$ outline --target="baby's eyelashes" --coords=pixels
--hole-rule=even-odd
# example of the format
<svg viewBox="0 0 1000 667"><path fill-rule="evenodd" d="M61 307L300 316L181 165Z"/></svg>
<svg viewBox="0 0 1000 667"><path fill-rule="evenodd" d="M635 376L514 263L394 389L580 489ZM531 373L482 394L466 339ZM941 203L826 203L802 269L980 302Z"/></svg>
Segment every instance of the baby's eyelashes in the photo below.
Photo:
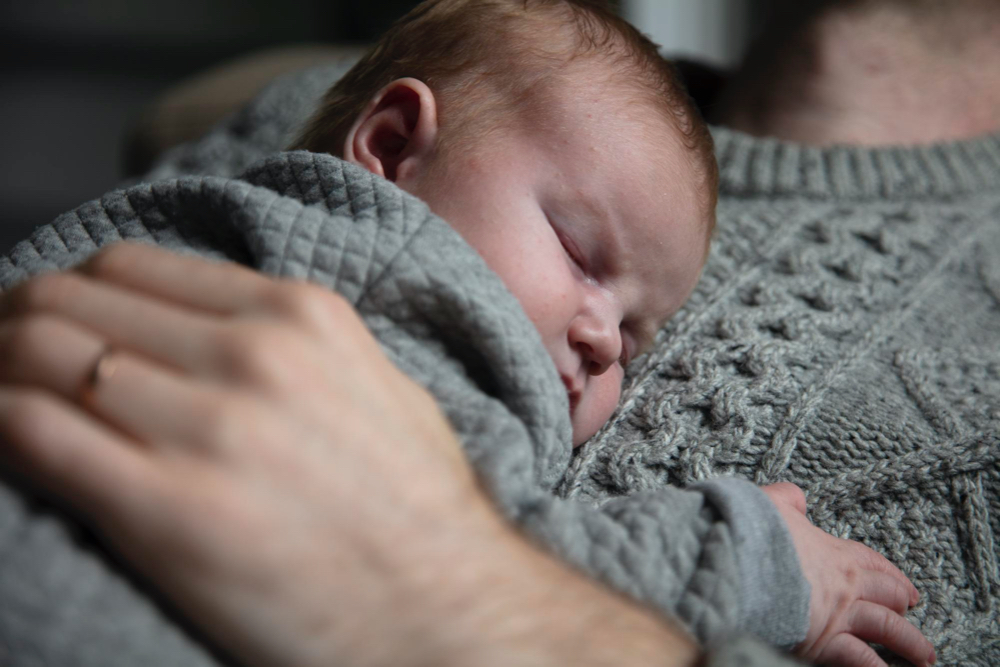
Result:
<svg viewBox="0 0 1000 667"><path fill-rule="evenodd" d="M578 248L572 239L563 234L559 233L559 237L565 251L576 266L585 274L587 273L586 263L583 258Z"/></svg>
<svg viewBox="0 0 1000 667"><path fill-rule="evenodd" d="M588 264L587 259L581 251L575 240L571 237L558 225L553 222L551 216L545 212L545 217L556 235L565 253L575 266L585 275L588 273Z"/></svg>

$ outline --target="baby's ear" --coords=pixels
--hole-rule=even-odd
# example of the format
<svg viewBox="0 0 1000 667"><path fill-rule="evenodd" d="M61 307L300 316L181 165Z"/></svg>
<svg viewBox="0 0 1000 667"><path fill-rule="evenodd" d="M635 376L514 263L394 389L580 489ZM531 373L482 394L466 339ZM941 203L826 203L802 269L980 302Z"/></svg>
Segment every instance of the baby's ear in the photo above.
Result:
<svg viewBox="0 0 1000 667"><path fill-rule="evenodd" d="M392 82L376 95L354 123L346 137L343 154L345 159L393 182L410 178L427 164L434 151L438 130L435 96L428 86L417 79L403 78Z"/></svg>

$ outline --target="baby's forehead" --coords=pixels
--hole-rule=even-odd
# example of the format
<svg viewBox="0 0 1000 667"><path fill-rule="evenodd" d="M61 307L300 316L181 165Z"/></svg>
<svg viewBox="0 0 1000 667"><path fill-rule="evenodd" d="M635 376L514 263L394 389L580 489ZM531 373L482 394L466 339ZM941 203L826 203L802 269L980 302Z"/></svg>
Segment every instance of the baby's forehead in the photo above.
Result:
<svg viewBox="0 0 1000 667"><path fill-rule="evenodd" d="M700 176L712 170L714 157L695 150L680 129L676 111L654 91L632 77L616 77L613 66L594 58L584 58L561 71L543 86L536 86L515 105L506 100L499 103L512 105L514 112L497 135L492 147L499 153L506 153L509 136L529 137L528 141L546 145L546 158L554 161L552 172L569 198L584 206L594 197L606 197L608 186L613 186L616 201L602 206L642 205L647 200L653 200L650 205L662 207L664 216L681 207L679 202L662 201L662 191L683 182L685 199L693 198L697 202L695 219L699 228L710 228L714 213L714 184ZM671 238L670 228L653 228L651 242ZM703 248L707 232L698 236Z"/></svg>

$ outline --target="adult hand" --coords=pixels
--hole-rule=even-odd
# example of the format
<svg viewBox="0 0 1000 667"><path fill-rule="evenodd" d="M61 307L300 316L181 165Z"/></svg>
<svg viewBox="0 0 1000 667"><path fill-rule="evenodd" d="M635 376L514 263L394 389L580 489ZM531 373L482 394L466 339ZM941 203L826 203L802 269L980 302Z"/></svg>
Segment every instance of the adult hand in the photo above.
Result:
<svg viewBox="0 0 1000 667"><path fill-rule="evenodd" d="M485 501L452 433L430 396L391 365L349 305L319 287L272 280L237 266L178 256L151 247L123 245L104 251L76 271L34 278L0 299L0 456L29 478L65 500L218 645L246 665L322 665L693 664L698 650L682 633L533 548L505 524Z"/></svg>
<svg viewBox="0 0 1000 667"><path fill-rule="evenodd" d="M791 483L778 483L761 488L777 506L789 529L804 573L811 586L809 630L806 639L795 649L798 656L819 664L854 666L882 666L887 665L866 642L879 643L917 665L933 664L936 660L933 645L902 615L919 600L919 593L906 576L880 554L859 543L834 537L814 526L806 516L806 499L802 489Z"/></svg>
<svg viewBox="0 0 1000 667"><path fill-rule="evenodd" d="M38 276L0 299L0 432L12 464L86 514L99 532L166 592L180 608L246 662L257 664L320 664L331 654L350 655L353 642L386 643L366 629L372 614L401 592L386 587L404 571L423 577L438 561L418 567L403 560L449 557L448 537L498 531L453 435L432 398L389 363L352 308L338 296L317 286L270 279L241 267L180 256L147 246L119 245L101 253L74 272ZM103 378L81 397L81 390L99 358ZM445 541L426 554L428 535ZM399 638L419 645L419 637Z"/></svg>

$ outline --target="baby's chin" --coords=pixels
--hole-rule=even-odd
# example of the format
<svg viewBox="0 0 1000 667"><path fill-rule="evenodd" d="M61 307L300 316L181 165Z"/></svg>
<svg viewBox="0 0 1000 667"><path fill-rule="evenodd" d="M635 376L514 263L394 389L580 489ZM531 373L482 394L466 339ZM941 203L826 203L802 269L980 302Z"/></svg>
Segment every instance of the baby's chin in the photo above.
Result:
<svg viewBox="0 0 1000 667"><path fill-rule="evenodd" d="M621 396L621 385L623 378L623 372L617 364L599 376L592 376L586 388L577 400L570 400L570 416L572 427L572 440L574 448L579 447L595 435L614 414Z"/></svg>

